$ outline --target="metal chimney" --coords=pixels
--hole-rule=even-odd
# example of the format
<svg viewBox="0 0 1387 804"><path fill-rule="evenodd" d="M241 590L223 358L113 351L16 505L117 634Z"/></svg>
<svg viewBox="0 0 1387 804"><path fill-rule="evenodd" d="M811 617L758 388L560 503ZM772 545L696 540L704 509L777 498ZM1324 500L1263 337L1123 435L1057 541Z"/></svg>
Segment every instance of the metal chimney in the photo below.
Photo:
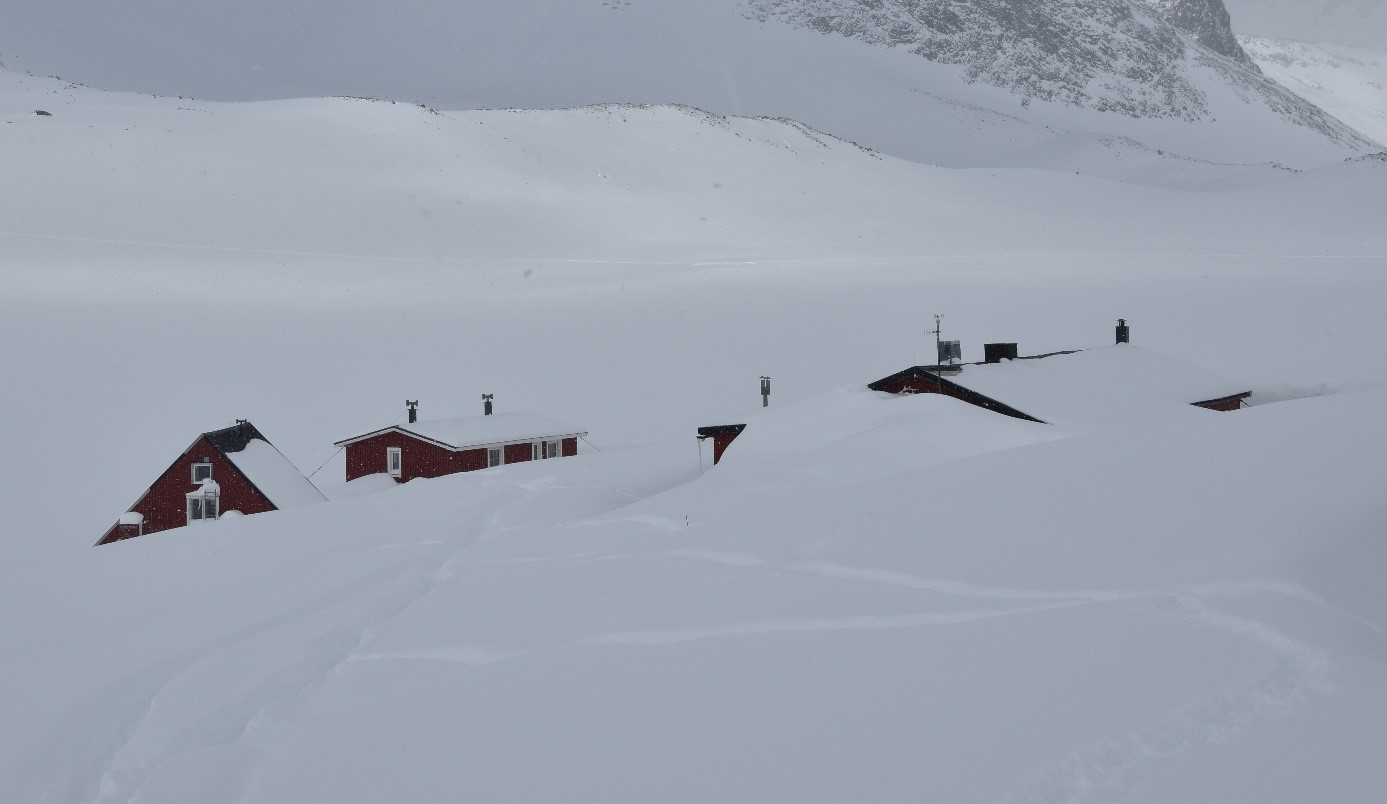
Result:
<svg viewBox="0 0 1387 804"><path fill-rule="evenodd" d="M419 403L417 400L411 401L407 399L406 403L408 411L408 423L412 424L417 422L417 407Z"/></svg>
<svg viewBox="0 0 1387 804"><path fill-rule="evenodd" d="M1130 337L1129 328L1126 324L1124 319L1119 319L1116 328L1116 344L1126 344L1130 342Z"/></svg>
<svg viewBox="0 0 1387 804"><path fill-rule="evenodd" d="M483 394L482 396L484 404L484 415L493 415L493 394Z"/></svg>
<svg viewBox="0 0 1387 804"><path fill-rule="evenodd" d="M1012 360L1017 359L1018 353L1018 344L1014 343L990 343L984 345L985 363L999 363L1004 359Z"/></svg>
<svg viewBox="0 0 1387 804"><path fill-rule="evenodd" d="M767 407L770 393L771 383L771 377L767 376L760 376L761 394L763 398L763 407Z"/></svg>

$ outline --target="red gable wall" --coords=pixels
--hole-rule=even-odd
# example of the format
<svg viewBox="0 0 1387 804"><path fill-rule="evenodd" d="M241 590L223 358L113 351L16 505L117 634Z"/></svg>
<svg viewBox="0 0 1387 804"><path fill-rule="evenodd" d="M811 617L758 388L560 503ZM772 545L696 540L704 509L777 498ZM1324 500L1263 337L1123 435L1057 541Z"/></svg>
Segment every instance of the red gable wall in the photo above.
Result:
<svg viewBox="0 0 1387 804"><path fill-rule="evenodd" d="M212 477L220 487L219 514L235 509L246 515L276 510L275 506L255 488L239 469L214 448L205 436L200 438L164 472L130 510L138 512L144 516L143 533L147 534L187 525L186 495L197 487L191 482L191 466L206 457L213 467ZM118 526L113 526L97 544L104 544L130 537Z"/></svg>

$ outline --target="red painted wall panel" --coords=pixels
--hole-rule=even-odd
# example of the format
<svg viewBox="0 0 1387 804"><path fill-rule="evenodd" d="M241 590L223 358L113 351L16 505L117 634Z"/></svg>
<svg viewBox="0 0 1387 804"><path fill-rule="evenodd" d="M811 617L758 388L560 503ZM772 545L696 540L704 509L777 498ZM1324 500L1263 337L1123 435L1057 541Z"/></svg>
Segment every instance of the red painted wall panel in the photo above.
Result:
<svg viewBox="0 0 1387 804"><path fill-rule="evenodd" d="M509 444L504 447L505 454L504 461L505 464L517 463L532 460L533 452L533 446L531 441L517 444Z"/></svg>
<svg viewBox="0 0 1387 804"><path fill-rule="evenodd" d="M400 482L406 482L417 477L427 478L487 468L487 450L483 448L455 452L397 432L389 432L346 446L346 480L350 481L364 476L388 471L387 448L397 447L402 450L402 458ZM533 441L504 444L504 465L533 460ZM562 455L577 455L577 438L563 439Z"/></svg>
<svg viewBox="0 0 1387 804"><path fill-rule="evenodd" d="M366 475L388 472L387 448L400 447L402 456L400 483L420 477L436 477L468 470L462 457L465 453L455 453L449 450L397 432L387 432L363 441L348 445L346 449L346 479L350 481Z"/></svg>
<svg viewBox="0 0 1387 804"><path fill-rule="evenodd" d="M144 516L143 534L147 534L188 525L186 495L198 487L191 481L191 466L206 457L213 467L212 477L220 487L219 513L235 510L247 515L276 510L275 506L257 490L235 466L212 447L205 437L201 437L166 470L132 508ZM112 527L97 544L104 544L128 537L129 530L117 526Z"/></svg>
<svg viewBox="0 0 1387 804"><path fill-rule="evenodd" d="M717 464L730 444L739 436L741 431L736 432L716 434L712 436L713 444L713 463Z"/></svg>

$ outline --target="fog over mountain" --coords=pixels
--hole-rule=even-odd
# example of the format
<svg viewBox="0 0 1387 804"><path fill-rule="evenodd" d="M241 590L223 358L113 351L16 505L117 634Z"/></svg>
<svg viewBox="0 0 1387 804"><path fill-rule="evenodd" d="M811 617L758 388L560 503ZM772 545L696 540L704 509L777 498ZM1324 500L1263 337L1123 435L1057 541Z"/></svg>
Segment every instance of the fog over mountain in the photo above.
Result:
<svg viewBox="0 0 1387 804"><path fill-rule="evenodd" d="M1232 17L1233 27L1237 33L1265 37L1329 43L1368 48L1387 49L1387 4L1378 0L1225 0Z"/></svg>

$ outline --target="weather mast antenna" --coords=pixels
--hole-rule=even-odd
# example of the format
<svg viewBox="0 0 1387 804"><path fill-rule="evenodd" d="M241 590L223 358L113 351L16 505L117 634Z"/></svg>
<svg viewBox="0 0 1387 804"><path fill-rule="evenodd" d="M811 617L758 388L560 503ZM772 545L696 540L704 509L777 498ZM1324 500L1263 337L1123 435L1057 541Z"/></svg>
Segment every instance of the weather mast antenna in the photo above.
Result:
<svg viewBox="0 0 1387 804"><path fill-rule="evenodd" d="M930 331L925 331L927 335L931 334L935 335L937 360L936 361L936 376L937 384L942 394L942 373L939 367L944 361L938 357L942 350L942 343L940 339L942 331L942 314L934 314L935 329Z"/></svg>
<svg viewBox="0 0 1387 804"><path fill-rule="evenodd" d="M942 341L942 314L935 314L935 329L924 334L934 334L936 341L936 377L939 388L942 393L942 377L943 369L946 364L953 365L954 361L961 358L961 342L956 340Z"/></svg>

